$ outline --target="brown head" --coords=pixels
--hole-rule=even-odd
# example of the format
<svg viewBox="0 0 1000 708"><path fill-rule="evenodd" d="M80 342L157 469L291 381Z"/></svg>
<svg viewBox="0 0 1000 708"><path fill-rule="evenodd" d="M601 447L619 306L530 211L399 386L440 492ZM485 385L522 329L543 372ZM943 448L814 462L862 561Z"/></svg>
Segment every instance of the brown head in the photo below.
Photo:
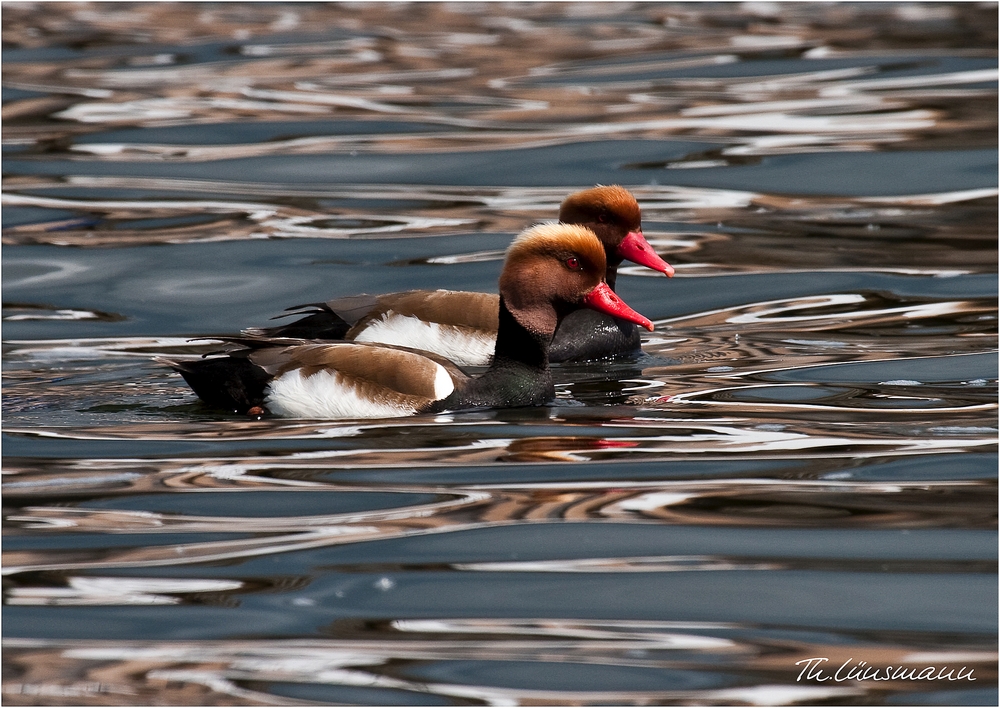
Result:
<svg viewBox="0 0 1000 708"><path fill-rule="evenodd" d="M601 242L590 229L579 225L547 223L535 226L521 233L509 247L499 283L500 294L508 309L521 326L536 335L548 339L554 334L561 314L580 306L587 306L653 328L649 321L618 300L603 281L606 267L605 250Z"/></svg>
<svg viewBox="0 0 1000 708"><path fill-rule="evenodd" d="M634 196L622 186L600 186L574 193L565 199L560 207L559 218L561 223L582 225L592 230L604 246L606 257L606 281L613 286L616 278L618 265L626 259L672 276L674 269L655 253L643 236L641 226L641 210Z"/></svg>

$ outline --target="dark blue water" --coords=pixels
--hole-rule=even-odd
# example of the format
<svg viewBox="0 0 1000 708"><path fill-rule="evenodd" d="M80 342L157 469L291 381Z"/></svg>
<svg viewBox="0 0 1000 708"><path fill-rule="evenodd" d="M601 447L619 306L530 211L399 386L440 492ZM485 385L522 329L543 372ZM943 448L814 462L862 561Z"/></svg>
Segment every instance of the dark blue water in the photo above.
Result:
<svg viewBox="0 0 1000 708"><path fill-rule="evenodd" d="M3 143L4 702L14 705L765 705L828 704L995 705L997 701L997 7L987 4L594 4L590 5L52 4L4 6ZM495 292L505 246L527 225L554 218L565 195L599 183L622 183L639 199L646 238L678 272L672 281L634 266L621 269L618 293L657 324L636 361L556 366L557 399L547 407L366 421L250 420L209 410L154 356L198 357L243 328L264 325L289 306L351 294L434 288Z"/></svg>

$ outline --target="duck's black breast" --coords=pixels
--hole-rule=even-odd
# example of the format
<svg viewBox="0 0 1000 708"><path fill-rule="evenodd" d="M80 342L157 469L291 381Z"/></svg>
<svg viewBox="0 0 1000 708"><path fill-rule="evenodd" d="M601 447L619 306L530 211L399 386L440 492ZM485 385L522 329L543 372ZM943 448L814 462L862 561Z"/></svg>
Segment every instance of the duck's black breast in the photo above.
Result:
<svg viewBox="0 0 1000 708"><path fill-rule="evenodd" d="M584 361L634 356L641 351L641 342L637 325L590 309L579 309L570 313L563 318L556 331L549 349L549 361L553 363Z"/></svg>
<svg viewBox="0 0 1000 708"><path fill-rule="evenodd" d="M453 393L444 399L435 402L423 412L435 412L473 408L504 408L542 405L552 400L556 396L547 358L545 337L530 332L518 322L509 310L502 295L499 306L497 343L492 362L489 368L483 375L461 382Z"/></svg>
<svg viewBox="0 0 1000 708"><path fill-rule="evenodd" d="M556 396L550 370L509 360L494 360L492 367L481 376L467 380L446 398L433 403L422 411L433 413L449 410L459 410L479 408L506 408L544 405Z"/></svg>

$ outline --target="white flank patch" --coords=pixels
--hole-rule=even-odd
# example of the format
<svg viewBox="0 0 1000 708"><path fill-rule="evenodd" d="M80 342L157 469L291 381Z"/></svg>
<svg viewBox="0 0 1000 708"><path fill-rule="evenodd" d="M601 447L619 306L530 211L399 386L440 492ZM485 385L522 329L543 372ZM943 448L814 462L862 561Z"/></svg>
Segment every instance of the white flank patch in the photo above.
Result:
<svg viewBox="0 0 1000 708"><path fill-rule="evenodd" d="M434 395L435 400L441 400L451 394L454 390L454 382L446 369L435 362Z"/></svg>
<svg viewBox="0 0 1000 708"><path fill-rule="evenodd" d="M432 352L447 358L456 364L467 366L488 366L494 352L496 340L495 336L421 320L417 317L400 315L389 310L383 318L372 322L353 341L394 345Z"/></svg>
<svg viewBox="0 0 1000 708"><path fill-rule="evenodd" d="M292 370L276 378L269 384L265 401L268 408L274 414L285 417L330 419L402 417L415 414L416 410L413 406L400 403L374 401L358 395L354 387L335 371L320 371L304 379L299 370ZM438 387L438 379L435 378L435 391Z"/></svg>

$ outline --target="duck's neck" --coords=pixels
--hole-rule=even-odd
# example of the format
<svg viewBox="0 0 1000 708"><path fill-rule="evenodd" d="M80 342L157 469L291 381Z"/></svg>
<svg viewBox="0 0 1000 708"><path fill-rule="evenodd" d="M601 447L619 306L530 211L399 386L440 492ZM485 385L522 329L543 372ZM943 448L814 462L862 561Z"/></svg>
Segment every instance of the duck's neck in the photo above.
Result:
<svg viewBox="0 0 1000 708"><path fill-rule="evenodd" d="M497 341L493 360L488 370L480 376L469 380L446 399L437 402L428 408L428 412L484 407L510 407L542 405L553 399L555 392L548 364L549 337L534 334L519 323L511 313L501 295Z"/></svg>
<svg viewBox="0 0 1000 708"><path fill-rule="evenodd" d="M605 282L614 292L618 270L618 268L624 259L623 259L612 253L608 253L607 256L605 278Z"/></svg>
<svg viewBox="0 0 1000 708"><path fill-rule="evenodd" d="M500 295L499 323L492 369L502 362L543 370L548 368L548 348L552 337L533 333L521 324L510 311L503 296Z"/></svg>

